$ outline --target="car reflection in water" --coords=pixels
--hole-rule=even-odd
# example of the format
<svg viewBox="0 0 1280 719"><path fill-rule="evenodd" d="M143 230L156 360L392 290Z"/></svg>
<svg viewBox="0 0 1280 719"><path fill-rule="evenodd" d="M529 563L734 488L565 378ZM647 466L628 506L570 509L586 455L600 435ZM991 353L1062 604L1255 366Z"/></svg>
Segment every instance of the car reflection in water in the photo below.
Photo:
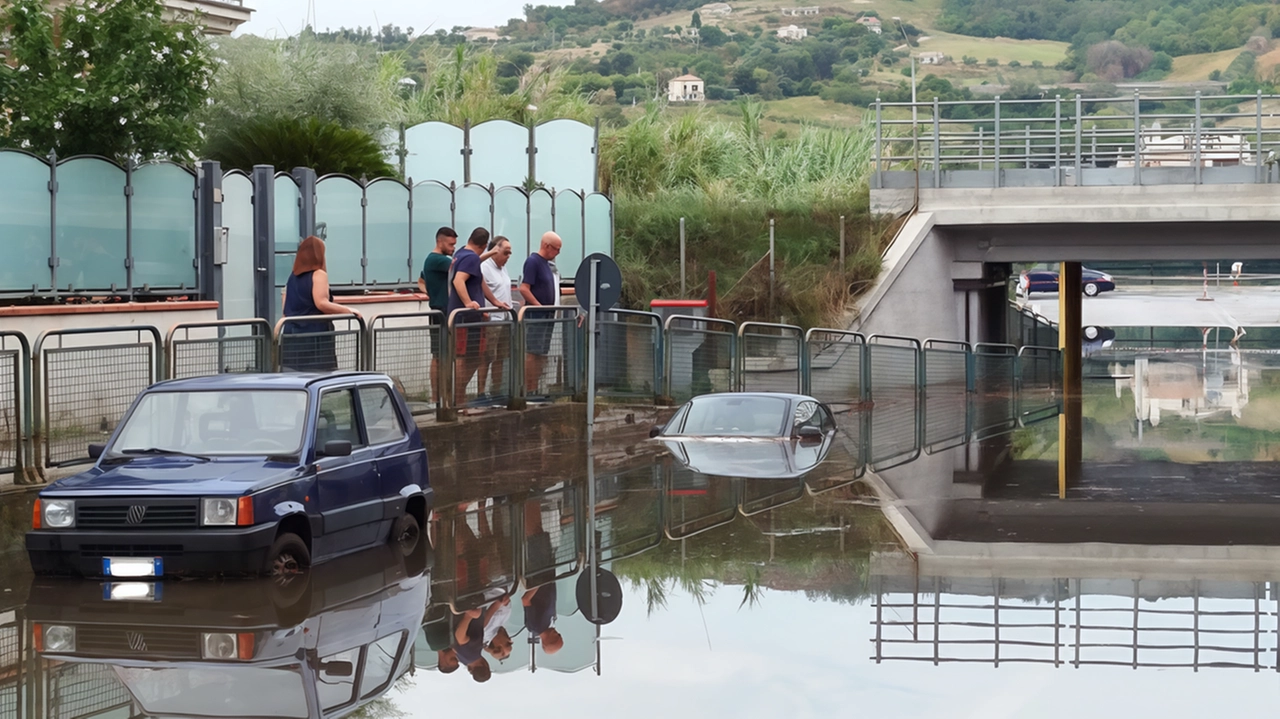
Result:
<svg viewBox="0 0 1280 719"><path fill-rule="evenodd" d="M32 587L27 613L36 650L46 665L97 679L99 696L122 695L121 686L144 715L172 717L232 717L329 719L347 714L383 695L412 665L412 646L430 596L426 541L414 548L388 545L335 560L289 582L92 582L38 577Z"/></svg>

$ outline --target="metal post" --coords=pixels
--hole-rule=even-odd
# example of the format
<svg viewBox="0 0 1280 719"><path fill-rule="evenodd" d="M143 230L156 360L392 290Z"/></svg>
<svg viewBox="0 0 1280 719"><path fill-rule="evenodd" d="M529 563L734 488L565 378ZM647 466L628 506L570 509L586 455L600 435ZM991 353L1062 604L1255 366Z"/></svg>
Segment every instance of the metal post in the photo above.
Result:
<svg viewBox="0 0 1280 719"><path fill-rule="evenodd" d="M1083 99L1078 93L1075 97L1075 165L1076 169L1075 184L1078 186L1083 185L1082 178L1082 158L1083 152L1082 133L1083 125L1082 121L1083 103Z"/></svg>
<svg viewBox="0 0 1280 719"><path fill-rule="evenodd" d="M50 269L50 287L55 298L58 293L57 268L60 261L57 252L57 201L58 189L57 172L57 160L56 151L51 149L48 160L50 171L50 179L48 185L48 189L50 196L50 239L48 265Z"/></svg>
<svg viewBox="0 0 1280 719"><path fill-rule="evenodd" d="M941 160L940 139L940 112L939 99L935 96L933 100L933 155L934 153L933 168L934 179L933 186L935 189L940 188L941 184L940 169Z"/></svg>
<svg viewBox="0 0 1280 719"><path fill-rule="evenodd" d="M1001 185L1000 159L1001 155L1001 133L1000 96L996 95L994 99L993 151L994 165L994 187L999 188Z"/></svg>
<svg viewBox="0 0 1280 719"><path fill-rule="evenodd" d="M129 300L133 299L134 288L133 275L134 260L133 253L133 187L132 183L134 164L133 158L128 158L125 163L125 184L124 191L126 212L125 253L124 264L126 271L126 295Z"/></svg>
<svg viewBox="0 0 1280 719"><path fill-rule="evenodd" d="M1055 121L1054 144L1054 187L1062 186L1061 147L1061 95L1055 95Z"/></svg>
<svg viewBox="0 0 1280 719"><path fill-rule="evenodd" d="M593 146L592 150L593 156L593 192L599 192L599 156L600 119L597 115L594 125Z"/></svg>
<svg viewBox="0 0 1280 719"><path fill-rule="evenodd" d="M1263 161L1264 157L1262 154L1263 145L1262 120L1262 91L1258 89L1256 103L1256 121L1255 129L1256 133L1255 156L1255 178L1257 182L1261 183L1263 178ZM1280 662L1278 662L1278 669L1280 669Z"/></svg>
<svg viewBox="0 0 1280 719"><path fill-rule="evenodd" d="M1141 144L1140 96L1140 91L1134 90L1134 97L1133 115L1134 129L1134 184L1139 186L1142 184L1141 177L1141 165L1142 161Z"/></svg>
<svg viewBox="0 0 1280 719"><path fill-rule="evenodd" d="M528 129L528 144L526 151L528 160L526 189L536 187L536 155L537 151L535 135L535 128L531 117Z"/></svg>
<svg viewBox="0 0 1280 719"><path fill-rule="evenodd" d="M299 207L299 242L304 238L314 235L316 230L316 195L317 175L314 169L308 168L294 168L291 174L298 186L300 194Z"/></svg>
<svg viewBox="0 0 1280 719"><path fill-rule="evenodd" d="M1031 169L1031 130L1030 125L1025 125L1024 128L1025 133L1024 150L1024 169Z"/></svg>
<svg viewBox="0 0 1280 719"><path fill-rule="evenodd" d="M686 241L685 218L681 217L679 221L680 275L680 290L681 298L684 298L687 290L686 285Z"/></svg>
<svg viewBox="0 0 1280 719"><path fill-rule="evenodd" d="M1194 120L1194 148L1193 152L1194 178L1194 184L1199 185L1202 181L1202 136L1201 91L1197 90L1195 93L1194 108L1195 115Z"/></svg>
<svg viewBox="0 0 1280 719"><path fill-rule="evenodd" d="M275 171L271 165L258 165L253 168L253 202L254 294L256 316L274 324L275 318L274 280L275 276L275 203L274 199Z"/></svg>
<svg viewBox="0 0 1280 719"><path fill-rule="evenodd" d="M978 150L977 154L978 160L978 170L981 171L984 165L985 137L984 129L980 126L978 129Z"/></svg>
<svg viewBox="0 0 1280 719"><path fill-rule="evenodd" d="M776 277L775 271L776 267L775 246L775 219L770 217L769 230L769 306L771 314L773 313L774 301L774 292Z"/></svg>
<svg viewBox="0 0 1280 719"><path fill-rule="evenodd" d="M472 182L471 173L471 156L472 152L470 144L470 130L471 128L469 119L465 119L463 127L464 137L463 146L460 152L463 157L463 166L464 172L463 185Z"/></svg>
<svg viewBox="0 0 1280 719"><path fill-rule="evenodd" d="M599 259L591 259L589 298L587 313L588 335L587 358L587 432L588 454L590 455L594 435L595 413L597 337L597 304ZM593 601L593 617L598 616L594 611L594 598ZM590 529L594 533L594 525ZM594 578L594 565L592 570Z"/></svg>
<svg viewBox="0 0 1280 719"><path fill-rule="evenodd" d="M845 238L845 216L840 216L839 237L839 261L841 270L844 271L846 255Z"/></svg>
<svg viewBox="0 0 1280 719"><path fill-rule="evenodd" d="M199 271L198 282L201 298L218 302L217 317L224 320L223 265L218 262L226 262L225 253L217 250L221 242L222 204L222 174L219 161L202 161L197 168L197 197L196 201L197 223L196 227L197 255Z"/></svg>

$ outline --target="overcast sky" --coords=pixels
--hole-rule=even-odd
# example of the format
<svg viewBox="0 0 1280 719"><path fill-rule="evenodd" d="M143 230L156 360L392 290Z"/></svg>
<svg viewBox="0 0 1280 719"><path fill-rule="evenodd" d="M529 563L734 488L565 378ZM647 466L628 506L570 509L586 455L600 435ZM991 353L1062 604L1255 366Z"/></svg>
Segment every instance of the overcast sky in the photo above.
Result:
<svg viewBox="0 0 1280 719"><path fill-rule="evenodd" d="M363 26L379 27L388 24L414 28L415 32L451 28L455 26L490 26L502 24L512 17L522 16L522 7L531 0L377 0L245 0L245 4L255 10L250 22L241 27L239 34L247 33L279 37L296 34L306 23L310 1L314 2L315 26L318 30ZM572 0L534 0L533 4L566 5Z"/></svg>

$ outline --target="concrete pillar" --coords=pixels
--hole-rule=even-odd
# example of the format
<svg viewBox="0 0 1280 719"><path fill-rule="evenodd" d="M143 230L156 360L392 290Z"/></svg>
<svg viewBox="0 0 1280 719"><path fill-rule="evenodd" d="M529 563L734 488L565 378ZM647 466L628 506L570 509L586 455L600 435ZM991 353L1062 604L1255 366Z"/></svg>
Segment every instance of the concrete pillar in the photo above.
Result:
<svg viewBox="0 0 1280 719"><path fill-rule="evenodd" d="M1059 291L1059 346L1062 351L1063 391L1063 406L1059 421L1059 497L1065 500L1067 487L1078 480L1082 458L1082 283L1082 265L1078 262L1065 262L1060 264Z"/></svg>

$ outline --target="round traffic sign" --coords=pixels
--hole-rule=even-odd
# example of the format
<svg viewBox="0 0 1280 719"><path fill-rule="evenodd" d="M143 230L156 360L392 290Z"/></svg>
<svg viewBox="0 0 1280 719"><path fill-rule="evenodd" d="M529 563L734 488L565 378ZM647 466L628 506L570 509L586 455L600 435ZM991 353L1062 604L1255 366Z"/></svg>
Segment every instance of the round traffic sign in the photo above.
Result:
<svg viewBox="0 0 1280 719"><path fill-rule="evenodd" d="M613 573L598 566L595 570L596 578L596 607L598 614L592 611L592 594L591 567L584 571L579 577L576 587L576 597L580 613L591 623L601 625L608 624L614 621L620 613L623 601L622 589L619 581Z"/></svg>
<svg viewBox="0 0 1280 719"><path fill-rule="evenodd" d="M598 309L602 311L608 310L615 306L620 299L622 287L621 271L615 261L604 253L594 253L584 258L575 275L575 295L578 303L584 310L589 309L591 277L591 265L593 261L599 261L596 280L596 296Z"/></svg>

